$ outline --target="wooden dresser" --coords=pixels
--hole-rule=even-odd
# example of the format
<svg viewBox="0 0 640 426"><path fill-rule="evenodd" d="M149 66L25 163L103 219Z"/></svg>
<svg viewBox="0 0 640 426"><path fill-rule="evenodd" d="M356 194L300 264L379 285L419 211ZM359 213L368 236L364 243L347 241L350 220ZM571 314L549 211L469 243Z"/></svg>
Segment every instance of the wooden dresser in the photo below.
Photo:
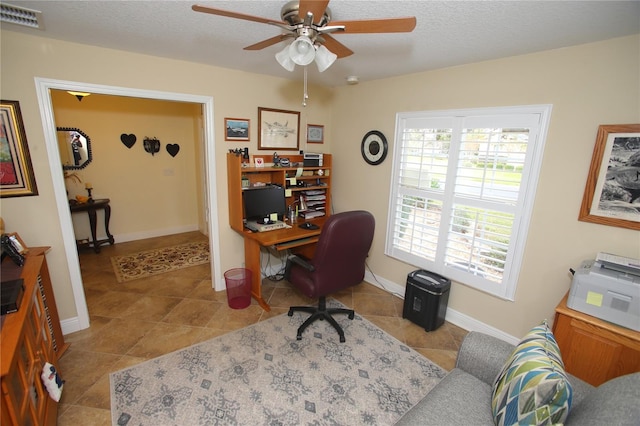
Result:
<svg viewBox="0 0 640 426"><path fill-rule="evenodd" d="M63 337L45 256L48 247L29 248L24 265L20 267L16 265L8 258L2 261L2 281L19 278L24 279L24 293L18 311L2 316L1 343L1 356L0 360L1 372L0 386L2 391L0 424L4 425L55 425L57 421L57 404L49 395L41 380L41 374L45 362L49 362L58 369L58 360L67 347Z"/></svg>
<svg viewBox="0 0 640 426"><path fill-rule="evenodd" d="M556 309L553 331L560 348L565 367L568 372L592 385L597 386L615 377L640 371L640 333L602 320L567 307L568 293L562 300Z"/></svg>

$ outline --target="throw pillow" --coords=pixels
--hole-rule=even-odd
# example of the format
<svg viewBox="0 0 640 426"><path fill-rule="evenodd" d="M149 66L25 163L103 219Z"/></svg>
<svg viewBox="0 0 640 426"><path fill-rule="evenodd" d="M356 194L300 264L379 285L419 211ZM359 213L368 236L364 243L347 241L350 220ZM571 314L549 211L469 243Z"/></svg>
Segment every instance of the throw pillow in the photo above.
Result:
<svg viewBox="0 0 640 426"><path fill-rule="evenodd" d="M513 425L518 424L539 425L563 424L569 413L572 399L572 388L568 380L557 343L551 331L545 322L530 331L517 346L494 382L492 397L492 412L496 425Z"/></svg>

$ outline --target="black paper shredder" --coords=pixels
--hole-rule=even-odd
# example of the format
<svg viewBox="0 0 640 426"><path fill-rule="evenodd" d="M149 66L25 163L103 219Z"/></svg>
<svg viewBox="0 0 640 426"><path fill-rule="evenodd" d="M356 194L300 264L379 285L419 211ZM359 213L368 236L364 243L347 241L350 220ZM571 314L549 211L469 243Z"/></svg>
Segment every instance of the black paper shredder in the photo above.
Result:
<svg viewBox="0 0 640 426"><path fill-rule="evenodd" d="M424 270L417 270L408 274L406 285L403 313L403 318L407 319L422 327L427 331L432 331L444 324L451 283L450 280L438 274Z"/></svg>

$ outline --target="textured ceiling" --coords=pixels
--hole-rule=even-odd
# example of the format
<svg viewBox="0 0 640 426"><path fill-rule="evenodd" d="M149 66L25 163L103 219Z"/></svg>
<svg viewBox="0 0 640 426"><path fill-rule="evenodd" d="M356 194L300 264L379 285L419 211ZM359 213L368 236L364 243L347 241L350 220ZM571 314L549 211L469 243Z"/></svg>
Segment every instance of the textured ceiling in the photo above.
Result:
<svg viewBox="0 0 640 426"><path fill-rule="evenodd" d="M309 79L313 83L329 86L345 85L347 76L354 75L365 81L592 42L631 34L640 33L640 1L388 1L333 0L329 3L334 21L392 17L417 16L417 28L409 34L334 34L335 38L356 53L338 60L321 75L313 65L309 67ZM244 47L277 35L282 31L275 26L194 12L190 9L193 3L276 20L280 20L280 9L285 1L19 1L1 2L43 11L44 30L38 30L2 23L3 29L98 46L165 57L299 80L303 73L299 66L291 73L280 67L273 56L285 45L280 43L260 51L244 51Z"/></svg>

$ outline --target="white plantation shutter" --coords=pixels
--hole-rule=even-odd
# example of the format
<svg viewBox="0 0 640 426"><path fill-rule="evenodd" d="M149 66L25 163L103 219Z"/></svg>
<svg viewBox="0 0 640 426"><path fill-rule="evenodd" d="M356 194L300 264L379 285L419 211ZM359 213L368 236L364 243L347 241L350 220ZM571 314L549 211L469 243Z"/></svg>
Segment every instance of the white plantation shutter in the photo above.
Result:
<svg viewBox="0 0 640 426"><path fill-rule="evenodd" d="M452 279L504 298L513 299L528 227L551 107L541 106L407 113L397 115L393 165L393 178L385 254L413 265L439 273Z"/></svg>

